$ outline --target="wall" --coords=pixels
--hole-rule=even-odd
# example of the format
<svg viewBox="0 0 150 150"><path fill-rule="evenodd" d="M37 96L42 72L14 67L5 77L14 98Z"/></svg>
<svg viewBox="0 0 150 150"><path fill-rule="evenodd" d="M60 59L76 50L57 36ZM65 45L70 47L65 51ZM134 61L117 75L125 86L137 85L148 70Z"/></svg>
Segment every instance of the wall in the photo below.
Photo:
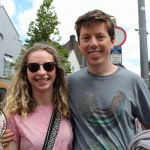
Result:
<svg viewBox="0 0 150 150"><path fill-rule="evenodd" d="M71 71L72 73L80 70L80 65L78 61L74 50L71 50L70 53L68 60L70 61L71 65Z"/></svg>
<svg viewBox="0 0 150 150"><path fill-rule="evenodd" d="M0 77L4 76L3 75L4 59L4 54L11 55L9 56L13 56L13 57L14 63L16 59L17 59L22 48L25 48L22 46L22 42L19 40L19 36L17 32L8 15L3 6L0 6ZM12 73L16 72L15 71L14 69Z"/></svg>
<svg viewBox="0 0 150 150"><path fill-rule="evenodd" d="M69 51L74 50L75 54L80 65L81 67L82 65L82 55L78 46L78 42L76 40L76 36L75 35L71 35L70 38L70 39L64 46L64 48L68 50Z"/></svg>

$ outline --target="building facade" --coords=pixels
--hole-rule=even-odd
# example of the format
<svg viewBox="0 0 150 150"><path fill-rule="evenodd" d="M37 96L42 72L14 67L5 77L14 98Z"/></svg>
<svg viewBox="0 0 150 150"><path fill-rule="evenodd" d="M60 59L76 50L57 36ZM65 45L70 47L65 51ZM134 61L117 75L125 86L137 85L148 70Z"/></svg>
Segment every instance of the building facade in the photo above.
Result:
<svg viewBox="0 0 150 150"><path fill-rule="evenodd" d="M70 61L71 65L71 69L72 73L77 71L81 69L82 69L83 65L82 62L83 64L82 60L83 58L80 50L78 46L78 42L76 40L76 36L74 35L70 35L70 39L64 46L64 48L68 50L69 52L69 56L68 60Z"/></svg>
<svg viewBox="0 0 150 150"><path fill-rule="evenodd" d="M22 48L23 49L25 48L22 46L22 42L19 39L19 35L15 28L6 11L4 7L0 5L0 77L4 78L13 75L15 71L9 64L15 62L18 57Z"/></svg>
<svg viewBox="0 0 150 150"><path fill-rule="evenodd" d="M80 70L81 68L80 64L79 63L76 55L74 50L70 50L68 60L71 64L71 71L72 73Z"/></svg>

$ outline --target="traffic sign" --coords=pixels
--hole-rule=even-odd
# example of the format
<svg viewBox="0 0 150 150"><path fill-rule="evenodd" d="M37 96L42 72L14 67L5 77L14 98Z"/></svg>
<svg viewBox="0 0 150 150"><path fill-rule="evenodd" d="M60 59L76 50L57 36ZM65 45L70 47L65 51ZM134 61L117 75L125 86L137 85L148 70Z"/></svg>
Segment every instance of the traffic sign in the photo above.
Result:
<svg viewBox="0 0 150 150"><path fill-rule="evenodd" d="M119 46L115 46L111 51L111 58L110 58L112 63L115 64L122 64L122 47Z"/></svg>
<svg viewBox="0 0 150 150"><path fill-rule="evenodd" d="M123 28L116 26L115 27L115 41L114 46L121 46L125 43L127 36L125 30Z"/></svg>

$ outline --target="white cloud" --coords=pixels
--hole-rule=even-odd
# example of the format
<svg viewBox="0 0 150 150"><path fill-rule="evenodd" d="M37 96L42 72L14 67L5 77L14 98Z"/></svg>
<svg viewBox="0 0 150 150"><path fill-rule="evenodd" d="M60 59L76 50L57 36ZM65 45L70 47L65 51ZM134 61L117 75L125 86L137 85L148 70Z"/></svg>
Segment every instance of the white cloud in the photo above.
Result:
<svg viewBox="0 0 150 150"><path fill-rule="evenodd" d="M135 65L132 61L125 61L123 65L129 70L139 75L141 74L140 63L139 65Z"/></svg>
<svg viewBox="0 0 150 150"><path fill-rule="evenodd" d="M29 25L31 21L35 21L36 17L36 13L38 9L42 2L42 0L38 0L37 2L37 0L33 0L32 2L31 0L31 6L33 7L29 8L31 9L25 10L19 13L17 17L18 21L18 24L16 26L18 31L21 37L22 36L25 38L27 38L27 34L26 34L28 31Z"/></svg>
<svg viewBox="0 0 150 150"><path fill-rule="evenodd" d="M17 29L20 35L20 36L27 37L26 33L27 33L29 25L29 24L32 20L33 22L36 17L36 15L33 9L29 9L31 10L27 10L22 13L19 13L18 17L17 15L18 23L16 26Z"/></svg>
<svg viewBox="0 0 150 150"><path fill-rule="evenodd" d="M128 27L132 27L137 26L138 22L138 11L137 7L134 6L137 5L137 4L135 0L111 0L70 0L65 0L61 1L59 0L55 0L54 3L58 17L61 23L60 28L61 33L63 41L62 42L64 43L68 41L69 39L69 35L75 33L74 28L74 23L77 18L81 15L85 13L90 10L96 9L100 9L116 17L118 27L119 26ZM68 34L68 39L67 37Z"/></svg>
<svg viewBox="0 0 150 150"><path fill-rule="evenodd" d="M15 4L13 0L1 0L2 7L3 6L4 6L10 18L14 16L16 11L16 9Z"/></svg>
<svg viewBox="0 0 150 150"><path fill-rule="evenodd" d="M122 51L123 55L125 61L128 61L134 59L135 61L135 59L139 60L140 59L139 50L139 37L138 33L134 31L135 30L131 28L127 33L127 38L125 43L122 47Z"/></svg>

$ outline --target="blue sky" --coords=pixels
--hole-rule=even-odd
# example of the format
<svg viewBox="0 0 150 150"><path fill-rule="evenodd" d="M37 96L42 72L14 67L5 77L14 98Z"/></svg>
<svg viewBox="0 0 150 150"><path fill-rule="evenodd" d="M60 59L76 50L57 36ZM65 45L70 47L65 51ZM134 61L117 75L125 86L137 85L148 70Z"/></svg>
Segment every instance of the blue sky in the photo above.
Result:
<svg viewBox="0 0 150 150"><path fill-rule="evenodd" d="M126 41L122 46L122 64L128 69L140 75L140 65L139 34L135 30L138 26L138 0L53 0L53 4L57 13L58 18L61 23L59 27L61 38L62 36L61 44L64 44L69 41L70 35L75 34L74 27L74 23L77 18L81 15L90 10L96 9L100 9L105 12L112 15L116 18L117 22L117 26L121 27L127 32L127 37ZM0 2L5 8L17 31L20 36L20 40L24 43L24 41L27 37L26 33L27 33L30 22L36 20L36 13L38 8L42 4L43 0L0 0ZM150 0L145 0L146 23L147 31L150 33ZM148 56L150 61L150 34L147 34L148 52Z"/></svg>

